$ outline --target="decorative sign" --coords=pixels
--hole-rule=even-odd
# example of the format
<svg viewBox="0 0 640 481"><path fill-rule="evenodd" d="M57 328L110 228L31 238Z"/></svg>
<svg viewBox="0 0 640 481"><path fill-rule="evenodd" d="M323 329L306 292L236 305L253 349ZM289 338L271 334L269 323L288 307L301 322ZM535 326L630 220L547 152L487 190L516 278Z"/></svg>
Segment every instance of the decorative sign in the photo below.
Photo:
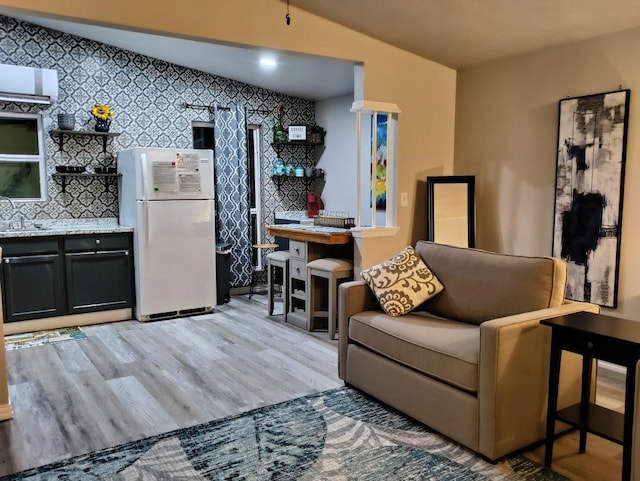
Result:
<svg viewBox="0 0 640 481"><path fill-rule="evenodd" d="M288 129L288 137L289 141L298 140L306 140L306 126L289 126Z"/></svg>

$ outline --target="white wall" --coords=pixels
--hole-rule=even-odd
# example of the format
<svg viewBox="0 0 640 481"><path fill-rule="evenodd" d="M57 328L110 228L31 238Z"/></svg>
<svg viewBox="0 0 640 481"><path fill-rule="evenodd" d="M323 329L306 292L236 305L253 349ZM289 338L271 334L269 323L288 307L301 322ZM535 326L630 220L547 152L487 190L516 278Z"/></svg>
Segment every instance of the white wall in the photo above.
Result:
<svg viewBox="0 0 640 481"><path fill-rule="evenodd" d="M618 310L604 310L611 315L640 320L640 285L637 281L637 274L640 270L640 258L637 254L637 240L640 235L640 148L638 132L640 117L640 104L635 97L640 88L640 64L637 59L637 47L640 43L640 27L595 39L487 64L461 71L458 75L454 171L458 174L475 174L477 191L477 243L480 248L527 255L551 255L555 191L555 175L558 123L558 103L560 99L617 90L620 86L631 91L622 219L618 301Z"/></svg>
<svg viewBox="0 0 640 481"><path fill-rule="evenodd" d="M350 111L354 96L348 95L316 103L316 122L327 130L324 151L318 150L321 155L316 166L325 170L325 182L318 182L318 191L321 195L326 210L339 211L348 211L350 216L356 216L356 191L355 187L356 169L356 114Z"/></svg>

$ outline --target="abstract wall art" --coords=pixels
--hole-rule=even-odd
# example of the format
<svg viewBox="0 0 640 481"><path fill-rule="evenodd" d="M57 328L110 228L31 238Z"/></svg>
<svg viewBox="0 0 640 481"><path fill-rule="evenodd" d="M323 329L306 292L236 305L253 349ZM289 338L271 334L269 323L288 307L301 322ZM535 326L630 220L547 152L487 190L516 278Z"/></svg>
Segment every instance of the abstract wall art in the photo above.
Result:
<svg viewBox="0 0 640 481"><path fill-rule="evenodd" d="M383 211L386 209L387 181L387 142L388 120L387 114L377 114L376 136L375 157L376 161L375 166L372 166L375 171L376 185L375 189L376 201L376 209Z"/></svg>
<svg viewBox="0 0 640 481"><path fill-rule="evenodd" d="M630 90L620 90L606 93L563 99L559 102L559 118L556 175L553 256L564 259L568 264L568 279L566 297L573 300L585 301L612 308L617 307L617 290L626 145Z"/></svg>

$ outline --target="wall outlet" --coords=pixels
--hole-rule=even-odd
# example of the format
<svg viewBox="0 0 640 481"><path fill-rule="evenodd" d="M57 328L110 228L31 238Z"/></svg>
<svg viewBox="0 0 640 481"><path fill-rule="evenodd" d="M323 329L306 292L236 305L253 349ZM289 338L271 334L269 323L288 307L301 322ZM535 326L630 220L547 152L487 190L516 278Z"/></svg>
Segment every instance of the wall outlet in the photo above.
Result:
<svg viewBox="0 0 640 481"><path fill-rule="evenodd" d="M408 193L406 192L402 192L401 194L400 201L401 207L407 207L408 205Z"/></svg>

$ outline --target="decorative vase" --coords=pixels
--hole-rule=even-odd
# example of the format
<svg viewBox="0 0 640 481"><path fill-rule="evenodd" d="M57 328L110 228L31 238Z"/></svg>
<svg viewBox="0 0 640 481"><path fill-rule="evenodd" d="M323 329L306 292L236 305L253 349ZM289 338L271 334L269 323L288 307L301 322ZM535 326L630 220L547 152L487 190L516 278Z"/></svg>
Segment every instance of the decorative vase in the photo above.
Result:
<svg viewBox="0 0 640 481"><path fill-rule="evenodd" d="M111 119L102 119L96 118L96 121L94 129L97 132L108 132L110 128Z"/></svg>

